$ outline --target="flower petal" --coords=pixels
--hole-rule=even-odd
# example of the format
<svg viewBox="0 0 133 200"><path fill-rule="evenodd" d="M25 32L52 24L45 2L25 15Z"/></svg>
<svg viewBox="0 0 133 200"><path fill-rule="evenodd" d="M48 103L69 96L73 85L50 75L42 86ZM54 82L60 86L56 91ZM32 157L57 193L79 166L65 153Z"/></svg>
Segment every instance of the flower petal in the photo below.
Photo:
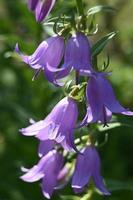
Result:
<svg viewBox="0 0 133 200"><path fill-rule="evenodd" d="M34 182L40 180L44 175L43 169L42 171L39 166L35 165L37 166L35 166L30 169L29 169L27 173L20 177L23 181L30 182Z"/></svg>
<svg viewBox="0 0 133 200"><path fill-rule="evenodd" d="M88 82L86 92L87 100L89 104L90 108L89 107L87 111L88 113L88 122L91 122L92 119L92 122L96 122L96 121L100 120L100 116L103 111L103 102L102 95L99 90L99 86L96 80L94 79L96 78L91 77L89 81Z"/></svg>
<svg viewBox="0 0 133 200"><path fill-rule="evenodd" d="M81 192L85 186L89 181L91 176L92 169L90 157L85 158L87 157L83 154L79 154L77 158L74 174L72 180L72 187L76 193ZM90 160L87 160L88 159Z"/></svg>
<svg viewBox="0 0 133 200"><path fill-rule="evenodd" d="M24 128L20 129L20 132L24 135L29 136L33 136L39 134L41 131L42 129L44 133L45 129L47 129L49 125L50 124L47 124L44 120L40 120L42 121L39 121L31 125L26 128Z"/></svg>
<svg viewBox="0 0 133 200"><path fill-rule="evenodd" d="M103 178L102 177L98 172L99 171L96 171L93 176L94 181L97 188L105 195L111 195L111 194L106 188L103 182Z"/></svg>
<svg viewBox="0 0 133 200"><path fill-rule="evenodd" d="M96 149L93 147L94 148L90 148L92 149L93 157L93 170L92 174L94 181L95 184L98 189L105 195L110 195L110 193L106 188L104 184L103 179L100 173L101 168L101 164L99 155Z"/></svg>
<svg viewBox="0 0 133 200"><path fill-rule="evenodd" d="M36 17L36 21L41 22L44 18L48 16L48 15L52 9L55 3L55 0L47 0L43 1L39 1L39 3L37 5L35 12Z"/></svg>
<svg viewBox="0 0 133 200"><path fill-rule="evenodd" d="M74 150L79 153L79 151L78 151L76 146L74 142L74 137L73 130L70 130L66 132L65 135L64 139L61 143L62 147L67 151L71 151Z"/></svg>
<svg viewBox="0 0 133 200"><path fill-rule="evenodd" d="M103 76L99 76L98 79L99 87L101 91L100 90L102 97L103 95L103 98L105 105L111 112L116 113L120 113L126 111L126 109L122 107L118 101L116 100L113 89L111 85Z"/></svg>
<svg viewBox="0 0 133 200"><path fill-rule="evenodd" d="M127 111L121 112L121 114L131 116L133 116L133 112L128 110Z"/></svg>
<svg viewBox="0 0 133 200"><path fill-rule="evenodd" d="M46 140L44 141L40 141L38 152L40 158L41 157L45 155L51 150L52 150L55 144L55 141L51 140Z"/></svg>
<svg viewBox="0 0 133 200"><path fill-rule="evenodd" d="M83 73L83 70L90 71L92 70L91 59L91 50L88 38L82 33L78 32L77 33L72 35L72 36L68 41L66 45L66 48L64 62L66 66L68 64L76 70L80 72L80 69Z"/></svg>
<svg viewBox="0 0 133 200"><path fill-rule="evenodd" d="M25 62L27 64L29 64L28 58L30 57L26 55L25 55L20 51L18 43L17 43L15 47L15 51L20 55L24 63Z"/></svg>
<svg viewBox="0 0 133 200"><path fill-rule="evenodd" d="M45 66L45 75L49 82L53 83L55 86L63 86L64 84L59 81L61 79L65 77L70 73L71 69L71 67L64 67L58 68L54 68L48 64Z"/></svg>
<svg viewBox="0 0 133 200"><path fill-rule="evenodd" d="M54 150L51 151L41 158L39 162L25 173L24 175L20 177L21 179L27 182L34 182L39 180L43 177L44 177L45 174L47 174L47 170L48 172L50 165L52 170L52 166L53 168L55 164L55 162L56 164L55 159L57 159L60 156L60 153L58 157L58 155L56 151ZM57 165L56 167L58 167ZM60 165L60 162L59 163Z"/></svg>
<svg viewBox="0 0 133 200"><path fill-rule="evenodd" d="M51 175L49 174L51 176L45 176L43 179L42 186L42 190L44 197L47 197L45 198L50 199L54 190L54 188L57 184L57 178L55 174L54 177L52 173Z"/></svg>
<svg viewBox="0 0 133 200"><path fill-rule="evenodd" d="M68 169L65 165L61 170L58 175L57 180L60 181L64 180L66 176L68 173Z"/></svg>
<svg viewBox="0 0 133 200"><path fill-rule="evenodd" d="M39 0L28 0L28 6L31 11L34 11Z"/></svg>

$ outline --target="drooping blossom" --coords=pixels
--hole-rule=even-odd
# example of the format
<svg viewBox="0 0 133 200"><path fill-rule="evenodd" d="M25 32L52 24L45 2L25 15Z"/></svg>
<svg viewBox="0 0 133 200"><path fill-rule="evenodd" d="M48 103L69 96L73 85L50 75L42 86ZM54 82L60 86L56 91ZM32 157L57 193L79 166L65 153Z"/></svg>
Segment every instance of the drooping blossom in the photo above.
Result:
<svg viewBox="0 0 133 200"><path fill-rule="evenodd" d="M78 110L76 102L72 98L66 97L65 97L56 105L50 113L45 119L35 123L26 128L21 129L22 134L28 136L35 136L42 141L49 140L53 140L61 144L64 148L64 149L68 150L68 151L73 149L76 150L76 148L74 144L74 128L75 128L78 115Z"/></svg>
<svg viewBox="0 0 133 200"><path fill-rule="evenodd" d="M91 54L91 49L89 41L87 37L83 33L77 32L76 34L72 35L72 36L68 41L66 47L64 62L64 67L68 67L70 66L74 68L76 70L80 72L83 72L85 70L92 71Z"/></svg>
<svg viewBox="0 0 133 200"><path fill-rule="evenodd" d="M107 122L111 121L112 113L116 113L126 115L133 115L133 112L129 111L129 110L122 107L115 97L113 89L111 85L107 79L105 78L105 74L99 73L95 73L89 79L86 91L87 101L88 104L87 111L86 115L82 123L82 125L84 124L97 122L99 121L107 125Z"/></svg>
<svg viewBox="0 0 133 200"><path fill-rule="evenodd" d="M77 158L74 174L72 180L72 188L73 188L75 193L80 193L84 190L85 186L89 184L91 178L92 178L94 182L96 187L105 195L110 195L109 191L106 188L104 184L103 179L101 175L100 170L101 166L100 159L99 155L96 149L92 146L89 146L81 150L82 154L79 154Z"/></svg>
<svg viewBox="0 0 133 200"><path fill-rule="evenodd" d="M89 41L87 37L83 33L77 32L76 34L72 35L72 37L67 41L66 46L64 59L64 63L60 69L55 68L57 69L50 67L52 66L47 65L47 67L46 67L48 71L54 74L55 79L59 78L58 77L58 73L62 73L62 77L65 76L66 76L70 73L71 69L73 69L77 71L81 75L86 75L90 74L93 70L92 68L91 57L91 50Z"/></svg>
<svg viewBox="0 0 133 200"><path fill-rule="evenodd" d="M36 21L39 22L43 21L45 17L46 18L48 16L54 5L56 0L40 0L37 5L35 11Z"/></svg>
<svg viewBox="0 0 133 200"><path fill-rule="evenodd" d="M64 175L62 174L67 172L65 171L64 173L64 168L63 166L64 160L62 155L55 150L51 150L53 151L50 151L44 156L39 160L39 162L30 169L22 170L26 172L23 176L20 177L23 181L32 183L38 181L42 179L42 183L41 186L43 194L46 198L50 199L51 195L53 194L54 188L58 186L59 182L62 178Z"/></svg>
<svg viewBox="0 0 133 200"><path fill-rule="evenodd" d="M28 0L28 6L31 11L34 11L36 7L38 2L40 1L38 0Z"/></svg>
<svg viewBox="0 0 133 200"><path fill-rule="evenodd" d="M30 65L30 67L38 71L40 70L44 70L44 74L45 73L48 80L53 80L52 73L49 73L46 68L47 65L50 65L52 69L53 68L57 68L61 61L63 57L65 47L64 45L64 41L63 37L59 36L56 35L56 36L51 37L46 40L45 40L42 42L41 43L32 55L29 55L29 56L22 53L19 48L18 44L16 44L15 50L21 57L23 61L24 62L29 65ZM63 77L61 73L58 74L59 78ZM61 74L61 76L59 75ZM57 78L58 80L58 77Z"/></svg>

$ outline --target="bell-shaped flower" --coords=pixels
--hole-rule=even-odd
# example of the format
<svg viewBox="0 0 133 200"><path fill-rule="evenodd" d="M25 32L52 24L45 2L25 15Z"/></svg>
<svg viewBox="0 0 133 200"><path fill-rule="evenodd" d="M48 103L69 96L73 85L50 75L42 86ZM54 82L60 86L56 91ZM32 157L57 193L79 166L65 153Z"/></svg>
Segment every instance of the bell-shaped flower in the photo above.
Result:
<svg viewBox="0 0 133 200"><path fill-rule="evenodd" d="M40 1L38 0L28 0L28 6L30 10L34 11L36 7L38 2Z"/></svg>
<svg viewBox="0 0 133 200"><path fill-rule="evenodd" d="M48 16L54 5L56 0L40 0L37 5L36 7L35 14L37 23L38 22L40 22L44 20L44 18L46 18Z"/></svg>
<svg viewBox="0 0 133 200"><path fill-rule="evenodd" d="M106 188L104 184L103 179L100 173L101 164L100 162L100 158L98 153L94 146L89 146L83 149L82 148L81 154L78 155L75 168L74 174L72 180L72 188L74 189L75 193L80 193L84 190L85 186L89 184L91 178L92 178L94 182L96 187L105 195L110 195L110 194Z"/></svg>
<svg viewBox="0 0 133 200"><path fill-rule="evenodd" d="M56 74L53 76L55 79L59 79L59 75L61 79L61 74L63 78L64 77L68 75L72 69L76 70L81 75L88 75L93 71L92 67L91 58L91 50L89 41L87 37L82 33L78 32L75 34L70 38L66 44L65 54L64 59L64 63L61 68L57 69L53 68L48 65L46 67L49 72L51 72L51 74ZM52 78L51 81L52 83Z"/></svg>
<svg viewBox="0 0 133 200"><path fill-rule="evenodd" d="M52 194L53 194L54 188L58 186L60 180L63 176L64 167L63 166L64 160L62 155L55 150L52 150L40 159L39 162L30 169L24 169L25 173L24 175L20 177L23 181L28 182L35 182L40 180L41 179L42 179L42 183L41 186L43 194L46 198L50 199ZM66 173L65 171L64 173Z"/></svg>
<svg viewBox="0 0 133 200"><path fill-rule="evenodd" d="M45 119L35 123L26 128L21 129L22 134L28 136L35 136L42 141L49 140L53 140L61 144L64 148L65 149L69 151L70 150L75 149L76 151L76 148L74 144L74 128L76 127L76 123L78 115L78 110L76 102L72 98L68 97L65 97L56 105L50 113Z"/></svg>
<svg viewBox="0 0 133 200"><path fill-rule="evenodd" d="M66 47L64 62L64 67L72 67L77 71L83 73L83 72L89 70L87 71L92 71L91 54L91 49L89 41L87 37L82 33L78 32L72 36L68 41Z"/></svg>
<svg viewBox="0 0 133 200"><path fill-rule="evenodd" d="M53 68L57 68L61 61L63 57L64 53L65 46L64 45L64 41L63 37L59 36L56 35L56 36L51 37L41 43L32 55L24 55L20 50L18 44L16 44L15 50L21 57L23 61L24 62L29 65L30 65L30 67L38 71L43 70L46 74L47 79L49 80L53 79L52 77L52 73L49 73L46 68L47 65L50 65L52 69ZM58 74L58 76L60 79L59 75L61 74ZM62 78L62 73L61 76Z"/></svg>
<svg viewBox="0 0 133 200"><path fill-rule="evenodd" d="M82 126L84 123L84 125L88 123L92 123L100 121L101 122L105 124L103 125L107 125L107 122L111 121L112 113L117 113L125 115L133 115L133 112L129 111L129 110L122 107L115 97L113 89L111 85L107 79L105 79L105 74L99 73L94 73L90 78L88 82L87 89L86 88L87 104L88 104L87 111L86 115L82 123Z"/></svg>

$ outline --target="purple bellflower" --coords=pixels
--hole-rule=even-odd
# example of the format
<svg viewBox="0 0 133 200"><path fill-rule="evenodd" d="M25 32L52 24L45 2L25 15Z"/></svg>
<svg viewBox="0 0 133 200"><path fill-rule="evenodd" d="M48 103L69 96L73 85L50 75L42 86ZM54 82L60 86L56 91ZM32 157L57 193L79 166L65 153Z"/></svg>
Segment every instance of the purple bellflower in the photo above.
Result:
<svg viewBox="0 0 133 200"><path fill-rule="evenodd" d="M48 65L46 67L48 71L54 74L52 77L56 78L55 79L67 76L70 72L73 69L77 71L81 75L86 75L90 74L93 70L92 68L91 57L91 50L88 38L82 33L78 32L79 33L74 34L68 41L66 45L65 55L64 58L64 63L61 68L54 68ZM53 81L51 78L51 82Z"/></svg>
<svg viewBox="0 0 133 200"><path fill-rule="evenodd" d="M95 73L95 74L91 76L88 82L87 88L86 91L87 100L88 104L87 111L86 115L82 123L82 125L84 125L88 123L94 123L99 121L103 123L105 125L110 121L112 117L112 113L119 113L125 115L133 115L133 112L129 111L121 106L120 104L115 97L112 86L110 85L109 81L105 79L105 75L107 74L97 73Z"/></svg>
<svg viewBox="0 0 133 200"><path fill-rule="evenodd" d="M91 50L88 38L82 33L79 33L79 32L75 34L68 40L66 47L64 62L64 67L72 67L76 70L80 72L83 72L85 70L91 71L92 70L91 65Z"/></svg>
<svg viewBox="0 0 133 200"><path fill-rule="evenodd" d="M43 70L48 80L55 79L52 77L56 75L54 74L53 74L48 71L47 72L46 66L49 65L52 67L50 68L57 68L61 61L63 57L65 45L64 47L64 41L63 37L59 36L54 36L47 39L47 40L42 42L35 51L32 55L28 56L29 55L24 55L20 50L18 44L16 44L15 50L21 57L23 61L24 62L29 65L30 65L30 67L38 71ZM62 73L59 73L57 77L61 78L62 77Z"/></svg>
<svg viewBox="0 0 133 200"><path fill-rule="evenodd" d="M28 0L28 6L31 11L34 11L36 7L38 2L40 1L38 0Z"/></svg>
<svg viewBox="0 0 133 200"><path fill-rule="evenodd" d="M44 19L45 18L46 18L52 9L54 5L56 0L40 0L37 5L35 11L36 21L39 22L43 21Z"/></svg>
<svg viewBox="0 0 133 200"><path fill-rule="evenodd" d="M65 97L55 106L51 112L45 119L35 123L26 128L21 129L22 134L28 136L35 136L42 141L49 140L53 140L61 144L64 148L64 149L68 150L68 151L73 149L76 150L76 148L74 144L74 128L76 127L76 123L78 115L78 110L76 102L71 98L67 97Z"/></svg>
<svg viewBox="0 0 133 200"><path fill-rule="evenodd" d="M60 180L64 177L64 173L66 173L66 171L64 171L63 162L64 164L63 156L55 150L51 150L53 151L49 151L46 155L42 157L38 163L30 169L27 169L23 168L23 170L25 173L24 175L20 177L23 181L32 183L33 182L40 181L38 180L42 179L42 184L41 186L43 194L46 198L50 199L51 196L54 190L54 188L58 186Z"/></svg>
<svg viewBox="0 0 133 200"><path fill-rule="evenodd" d="M93 180L97 188L105 195L110 195L110 194L106 188L103 182L103 179L100 173L101 164L100 161L99 155L95 147L89 146L81 150L82 154L79 154L77 158L74 174L72 180L72 188L74 189L75 193L81 193L84 189L85 186L90 182L90 178L93 178Z"/></svg>

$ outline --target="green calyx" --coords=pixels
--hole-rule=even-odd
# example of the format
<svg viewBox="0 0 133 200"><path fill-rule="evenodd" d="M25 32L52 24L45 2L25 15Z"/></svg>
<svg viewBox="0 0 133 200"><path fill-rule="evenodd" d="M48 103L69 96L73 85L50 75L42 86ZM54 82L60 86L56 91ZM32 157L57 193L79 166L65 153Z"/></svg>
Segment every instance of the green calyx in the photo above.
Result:
<svg viewBox="0 0 133 200"><path fill-rule="evenodd" d="M88 83L84 82L81 84L72 86L71 89L72 89L68 96L79 102L82 102L84 98L85 89L87 84Z"/></svg>

